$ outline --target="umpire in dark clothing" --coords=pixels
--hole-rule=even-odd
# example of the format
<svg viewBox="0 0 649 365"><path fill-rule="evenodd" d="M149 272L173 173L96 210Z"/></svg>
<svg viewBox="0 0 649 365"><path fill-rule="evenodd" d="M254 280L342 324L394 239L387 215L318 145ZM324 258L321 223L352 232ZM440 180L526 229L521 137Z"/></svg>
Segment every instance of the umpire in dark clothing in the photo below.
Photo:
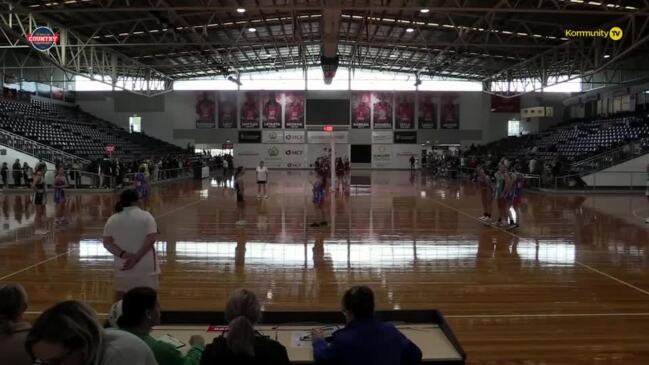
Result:
<svg viewBox="0 0 649 365"><path fill-rule="evenodd" d="M334 332L332 341L327 344L321 331L313 330L312 335L314 360L319 364L354 365L413 365L421 363L422 353L420 349L406 337L392 324L378 321L374 316L374 295L370 288L363 286L357 286L349 289L343 296L342 304L347 323L344 328Z"/></svg>

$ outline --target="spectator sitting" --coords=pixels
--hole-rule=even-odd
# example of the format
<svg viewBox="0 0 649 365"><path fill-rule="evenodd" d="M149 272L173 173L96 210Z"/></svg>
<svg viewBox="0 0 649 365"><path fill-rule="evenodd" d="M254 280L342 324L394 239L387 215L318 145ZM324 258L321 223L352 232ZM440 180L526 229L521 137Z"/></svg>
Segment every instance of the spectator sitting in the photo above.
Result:
<svg viewBox="0 0 649 365"><path fill-rule="evenodd" d="M347 323L346 327L335 332L331 344L326 342L321 331L316 329L312 331L313 351L316 363L328 363L342 365L408 365L421 363L422 354L419 348L395 328L392 324L380 322L374 318L374 294L370 288L363 286L356 286L347 290L342 299L342 304Z"/></svg>
<svg viewBox="0 0 649 365"><path fill-rule="evenodd" d="M24 346L27 335L31 326L22 316L27 307L27 297L23 287L18 284L4 284L0 286L0 351L4 364L19 365L31 365L32 361Z"/></svg>
<svg viewBox="0 0 649 365"><path fill-rule="evenodd" d="M95 365L124 365L128 364L149 365L157 365L152 352L139 338L127 332L118 330L101 328L92 309L79 301L64 301L49 308L38 317L27 337L25 345L28 352L38 364Z"/></svg>
<svg viewBox="0 0 649 365"><path fill-rule="evenodd" d="M122 298L122 312L117 321L119 328L127 331L137 336L145 342L151 349L159 365L197 365L200 361L204 346L204 339L200 336L194 336L189 340L191 348L184 357L178 349L173 345L157 340L150 335L152 327L160 323L160 307L157 294L154 289L146 287L137 287L128 291Z"/></svg>
<svg viewBox="0 0 649 365"><path fill-rule="evenodd" d="M287 353L286 348L279 343L264 336L255 331L253 326L261 318L261 306L255 294L245 289L238 289L233 292L226 305L225 312L225 318L229 323L229 328L225 336L216 337L212 343L206 346L200 365L286 365L290 364Z"/></svg>

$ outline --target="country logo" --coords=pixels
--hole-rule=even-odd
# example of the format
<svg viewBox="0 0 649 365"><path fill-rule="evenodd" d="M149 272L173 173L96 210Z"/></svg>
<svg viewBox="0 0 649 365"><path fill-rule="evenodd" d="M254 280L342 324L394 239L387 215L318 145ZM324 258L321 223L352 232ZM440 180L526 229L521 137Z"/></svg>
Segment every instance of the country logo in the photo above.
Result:
<svg viewBox="0 0 649 365"><path fill-rule="evenodd" d="M27 35L27 39L32 45L36 49L44 52L47 51L59 42L59 33L54 33L51 28L46 27L42 26L37 28Z"/></svg>

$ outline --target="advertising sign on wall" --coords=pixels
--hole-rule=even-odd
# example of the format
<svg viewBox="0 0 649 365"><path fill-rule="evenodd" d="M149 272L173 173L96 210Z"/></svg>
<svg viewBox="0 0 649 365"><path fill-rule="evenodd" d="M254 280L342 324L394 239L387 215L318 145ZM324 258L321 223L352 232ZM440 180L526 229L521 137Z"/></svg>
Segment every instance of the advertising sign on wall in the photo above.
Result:
<svg viewBox="0 0 649 365"><path fill-rule="evenodd" d="M239 131L238 135L238 139L239 143L261 143L261 131Z"/></svg>
<svg viewBox="0 0 649 365"><path fill-rule="evenodd" d="M275 144L284 143L284 132L282 131L262 131L262 143L268 143Z"/></svg>
<svg viewBox="0 0 649 365"><path fill-rule="evenodd" d="M197 99L195 107L195 125L197 129L207 129L216 127L216 105L213 93L206 92L202 92L197 95Z"/></svg>
<svg viewBox="0 0 649 365"><path fill-rule="evenodd" d="M335 143L348 143L348 131L321 132L323 131L308 131L308 143L320 143L325 144L330 142L332 138L335 140Z"/></svg>
<svg viewBox="0 0 649 365"><path fill-rule="evenodd" d="M306 149L306 145L302 144L292 144L288 145L283 145L282 147L283 163L282 167L289 168L307 168L306 162L307 154Z"/></svg>
<svg viewBox="0 0 649 365"><path fill-rule="evenodd" d="M381 144L383 145L372 145L372 168L391 168L392 166L393 154L392 149L392 145Z"/></svg>
<svg viewBox="0 0 649 365"><path fill-rule="evenodd" d="M393 132L391 131L372 131L372 144L389 144L393 143Z"/></svg>
<svg viewBox="0 0 649 365"><path fill-rule="evenodd" d="M247 168L255 168L261 160L270 168L307 168L306 162L307 154L305 144L248 144L246 145L236 145L234 149L234 157L237 165L243 166Z"/></svg>
<svg viewBox="0 0 649 365"><path fill-rule="evenodd" d="M284 131L284 143L297 144L301 144L305 143L305 132L303 131Z"/></svg>
<svg viewBox="0 0 649 365"><path fill-rule="evenodd" d="M417 142L417 132L415 131L395 131L394 134L394 143L397 144L416 144Z"/></svg>

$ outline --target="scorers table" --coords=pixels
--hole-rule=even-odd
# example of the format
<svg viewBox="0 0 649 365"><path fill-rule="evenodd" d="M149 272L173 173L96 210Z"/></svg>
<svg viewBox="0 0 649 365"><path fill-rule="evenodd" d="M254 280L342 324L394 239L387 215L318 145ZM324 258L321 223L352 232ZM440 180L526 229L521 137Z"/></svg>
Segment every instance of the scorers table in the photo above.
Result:
<svg viewBox="0 0 649 365"><path fill-rule="evenodd" d="M399 311L377 311L376 315L380 320L392 323L422 350L422 364L464 365L467 356L439 310L401 310ZM279 342L286 347L291 362L295 364L314 364L309 331L313 328L321 328L327 336L337 329L344 326L345 320L341 312L263 312L262 322L255 327L259 333ZM227 327L223 312L206 312L164 311L162 315L161 325L154 328L152 332L153 336L176 344L180 351L187 352L189 339L193 335L202 335L208 345L216 336L221 336Z"/></svg>

